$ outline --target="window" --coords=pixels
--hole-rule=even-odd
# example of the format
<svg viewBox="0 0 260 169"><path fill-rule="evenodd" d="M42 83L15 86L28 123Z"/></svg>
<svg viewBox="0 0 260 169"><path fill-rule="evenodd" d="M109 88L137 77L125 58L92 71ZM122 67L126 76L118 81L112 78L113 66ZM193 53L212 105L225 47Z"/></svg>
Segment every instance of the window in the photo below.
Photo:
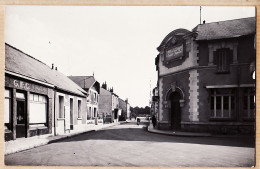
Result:
<svg viewBox="0 0 260 169"><path fill-rule="evenodd" d="M210 104L211 114L211 118L231 118L234 112L235 106L235 95L234 97L235 90L233 89L212 89L211 92L211 99Z"/></svg>
<svg viewBox="0 0 260 169"><path fill-rule="evenodd" d="M91 118L91 107L90 107L86 110L88 110L87 113L87 119L90 120Z"/></svg>
<svg viewBox="0 0 260 169"><path fill-rule="evenodd" d="M30 105L30 111L29 122L30 124L45 123L47 122L47 100L45 96L40 95L31 93L30 96L29 107Z"/></svg>
<svg viewBox="0 0 260 169"><path fill-rule="evenodd" d="M223 48L221 49L217 49L214 53L214 64L217 65L217 72L221 73L228 72L229 72L230 63L231 63L233 58L232 57L232 51L228 48Z"/></svg>
<svg viewBox="0 0 260 169"><path fill-rule="evenodd" d="M4 123L10 123L11 106L11 94L10 90L5 89L5 94L4 92L5 96L5 110L4 119Z"/></svg>
<svg viewBox="0 0 260 169"><path fill-rule="evenodd" d="M98 94L94 93L94 100L97 101L97 95Z"/></svg>
<svg viewBox="0 0 260 169"><path fill-rule="evenodd" d="M96 109L97 108L94 108L94 117L98 117L97 116L96 112L97 114Z"/></svg>
<svg viewBox="0 0 260 169"><path fill-rule="evenodd" d="M63 96L59 96L59 118L64 118L64 97Z"/></svg>
<svg viewBox="0 0 260 169"><path fill-rule="evenodd" d="M246 118L254 118L255 102L255 89L253 88L245 88L244 92L243 103L243 117Z"/></svg>
<svg viewBox="0 0 260 169"><path fill-rule="evenodd" d="M73 125L73 112L74 108L73 104L73 100L74 99L70 98L70 124Z"/></svg>
<svg viewBox="0 0 260 169"><path fill-rule="evenodd" d="M78 118L82 118L81 111L81 100L78 100Z"/></svg>

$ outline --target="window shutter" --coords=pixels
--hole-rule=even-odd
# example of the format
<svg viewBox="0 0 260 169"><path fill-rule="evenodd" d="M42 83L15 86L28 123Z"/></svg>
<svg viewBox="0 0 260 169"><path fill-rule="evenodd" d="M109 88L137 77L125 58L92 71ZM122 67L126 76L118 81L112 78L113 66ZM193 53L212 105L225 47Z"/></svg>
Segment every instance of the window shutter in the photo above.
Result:
<svg viewBox="0 0 260 169"><path fill-rule="evenodd" d="M213 64L215 65L219 65L217 63L218 51L219 50L213 52Z"/></svg>

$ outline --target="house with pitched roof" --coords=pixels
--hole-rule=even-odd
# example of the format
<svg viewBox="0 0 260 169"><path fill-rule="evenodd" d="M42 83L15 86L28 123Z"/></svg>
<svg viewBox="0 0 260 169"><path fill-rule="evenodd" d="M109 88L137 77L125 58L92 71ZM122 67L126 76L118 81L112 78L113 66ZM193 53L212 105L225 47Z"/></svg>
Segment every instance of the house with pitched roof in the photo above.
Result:
<svg viewBox="0 0 260 169"><path fill-rule="evenodd" d="M121 113L121 109L119 107L119 99L118 95L117 95L113 92L113 88L112 88L108 90L106 82L104 83L103 83L101 88L100 89L100 94L99 107L99 111L103 116L105 124L106 123L110 123L117 122L119 121L119 117Z"/></svg>
<svg viewBox="0 0 260 169"><path fill-rule="evenodd" d="M130 105L128 101L128 99L124 100L120 98L118 98L119 104L119 109L121 109L121 114L119 114L119 121L124 121L130 118Z"/></svg>
<svg viewBox="0 0 260 169"><path fill-rule="evenodd" d="M31 56L8 44L5 44L5 114L4 112L5 138L6 141L24 137L29 137L41 135L57 135L66 133L72 130L80 130L84 128L86 121L85 111L86 92L76 84L52 66L52 68Z"/></svg>
<svg viewBox="0 0 260 169"><path fill-rule="evenodd" d="M254 133L255 121L255 104L254 100L255 92L255 81L252 77L252 70L250 65L255 64L256 56L255 49L256 17L238 19L208 23L199 24L191 31L184 29L176 29L169 33L163 40L157 49L159 53L155 60L156 69L158 73L158 82L159 110L157 115L158 119L157 128L162 129L168 129L188 131L209 132L222 133L226 134L231 133Z"/></svg>
<svg viewBox="0 0 260 169"><path fill-rule="evenodd" d="M100 83L96 80L94 76L68 76L71 80L77 84L88 93L87 100L86 98L87 114L87 124L95 124L97 125L98 123L103 124L103 117L102 113L99 113L99 106L98 108L99 103L100 85Z"/></svg>

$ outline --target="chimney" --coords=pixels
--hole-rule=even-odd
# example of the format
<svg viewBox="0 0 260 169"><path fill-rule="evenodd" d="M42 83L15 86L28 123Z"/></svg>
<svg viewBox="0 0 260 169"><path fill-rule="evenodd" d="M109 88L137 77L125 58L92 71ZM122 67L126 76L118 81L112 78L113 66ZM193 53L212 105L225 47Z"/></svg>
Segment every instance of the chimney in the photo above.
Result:
<svg viewBox="0 0 260 169"><path fill-rule="evenodd" d="M113 86L110 90L110 92L114 93L113 92Z"/></svg>
<svg viewBox="0 0 260 169"><path fill-rule="evenodd" d="M206 21L204 19L203 23L204 25Z"/></svg>
<svg viewBox="0 0 260 169"><path fill-rule="evenodd" d="M57 71L57 67L55 67L56 72Z"/></svg>
<svg viewBox="0 0 260 169"><path fill-rule="evenodd" d="M106 91L107 90L107 86L106 82L102 84L102 89L103 87Z"/></svg>
<svg viewBox="0 0 260 169"><path fill-rule="evenodd" d="M54 64L52 64L52 68L50 69L54 69Z"/></svg>

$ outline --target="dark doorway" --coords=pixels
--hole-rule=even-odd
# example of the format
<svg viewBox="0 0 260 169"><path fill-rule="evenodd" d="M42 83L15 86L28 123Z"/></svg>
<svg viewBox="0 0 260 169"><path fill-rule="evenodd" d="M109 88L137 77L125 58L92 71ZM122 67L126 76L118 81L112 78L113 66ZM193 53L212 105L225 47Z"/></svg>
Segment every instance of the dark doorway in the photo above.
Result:
<svg viewBox="0 0 260 169"><path fill-rule="evenodd" d="M118 113L118 109L115 109L114 114L114 119L117 119Z"/></svg>
<svg viewBox="0 0 260 169"><path fill-rule="evenodd" d="M181 111L180 102L179 102L181 98L180 94L178 92L174 92L172 93L171 93L169 98L171 103L171 111L170 115L171 123L171 128L175 130L179 130L181 127Z"/></svg>
<svg viewBox="0 0 260 169"><path fill-rule="evenodd" d="M26 137L26 114L25 101L23 100L17 100L17 117L16 134L16 138Z"/></svg>
<svg viewBox="0 0 260 169"><path fill-rule="evenodd" d="M73 100L74 99L70 98L70 130L73 130Z"/></svg>

